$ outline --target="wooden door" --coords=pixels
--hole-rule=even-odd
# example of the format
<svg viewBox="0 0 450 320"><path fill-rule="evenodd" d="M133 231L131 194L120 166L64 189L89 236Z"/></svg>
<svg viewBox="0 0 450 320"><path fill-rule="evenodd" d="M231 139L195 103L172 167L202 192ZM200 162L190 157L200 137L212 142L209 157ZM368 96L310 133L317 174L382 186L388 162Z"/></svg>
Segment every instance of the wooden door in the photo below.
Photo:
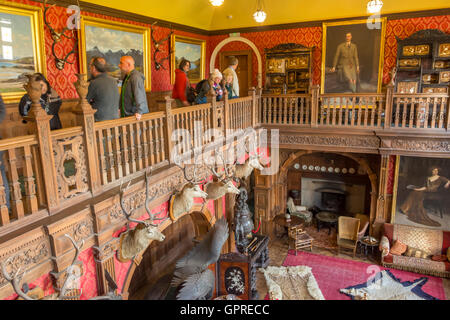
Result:
<svg viewBox="0 0 450 320"><path fill-rule="evenodd" d="M252 76L252 54L250 50L247 51L234 51L220 52L220 70L221 72L227 68L229 59L227 59L231 56L235 56L239 62L236 71L238 77L239 85L239 92L241 97L248 96L248 91L251 86Z"/></svg>

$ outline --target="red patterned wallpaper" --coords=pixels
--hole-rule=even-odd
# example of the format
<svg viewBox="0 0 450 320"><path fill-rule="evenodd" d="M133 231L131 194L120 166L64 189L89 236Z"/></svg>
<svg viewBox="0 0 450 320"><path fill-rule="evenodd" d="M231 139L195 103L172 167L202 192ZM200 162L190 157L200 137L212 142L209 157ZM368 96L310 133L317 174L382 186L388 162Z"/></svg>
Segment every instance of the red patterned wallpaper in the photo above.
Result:
<svg viewBox="0 0 450 320"><path fill-rule="evenodd" d="M316 46L313 52L312 66L313 80L315 84L320 83L321 50L322 46L322 32L321 27L310 27L308 28L301 28L280 30L259 32L241 33L241 36L250 40L255 44L262 57L263 83L265 78L265 65L264 48L271 48L282 43L298 43L308 47ZM221 51L228 51L251 50L251 48L245 43L238 41L229 43L222 48ZM218 36L211 36L208 44L207 53L208 57L210 57L214 49L220 42L228 37L227 35L222 35ZM252 53L253 86L257 86L257 60L256 55ZM219 69L219 55L218 55L215 62L215 67Z"/></svg>
<svg viewBox="0 0 450 320"><path fill-rule="evenodd" d="M79 72L79 59L78 54L71 55L68 61L72 63L65 66L63 70L58 70L55 65L55 60L51 52L51 47L53 42L50 32L46 26L44 26L45 40L45 48L47 63L47 77L51 85L63 99L77 98L78 96L72 83L76 81L75 74ZM158 71L154 68L153 51L153 44L152 46L152 60L151 81L152 91L165 91L172 90L172 86L170 83L170 65L169 60L164 61L163 65L167 70L161 69ZM48 11L48 21L53 28L58 31L65 27L67 19L69 16L65 7L56 6ZM55 46L55 50L58 57L62 57L69 52L74 45L78 46L77 39L70 40L63 37L63 41ZM114 21L148 27L151 25L113 17L82 11L82 15L89 16ZM154 26L154 38L158 40L165 37L170 33L170 29L162 27ZM208 37L187 32L175 30L175 34L197 38L207 41ZM10 0L13 2L42 7L43 9L43 4L27 0ZM161 49L164 53L158 55L158 59L165 56L169 51L169 42L165 42ZM208 61L206 61L207 66L206 71L206 75L209 72Z"/></svg>
<svg viewBox="0 0 450 320"><path fill-rule="evenodd" d="M393 193L394 184L395 176L396 156L395 155L391 155L389 159L388 172L389 172L387 186L387 194L388 194L392 195Z"/></svg>
<svg viewBox="0 0 450 320"><path fill-rule="evenodd" d="M388 21L386 29L385 51L385 55L383 73L383 83L388 83L390 79L389 72L395 65L397 53L397 42L395 36L396 36L402 39L406 38L418 31L426 29L438 29L445 32L450 33L450 15L445 16L436 16L420 18L416 18L393 20Z"/></svg>

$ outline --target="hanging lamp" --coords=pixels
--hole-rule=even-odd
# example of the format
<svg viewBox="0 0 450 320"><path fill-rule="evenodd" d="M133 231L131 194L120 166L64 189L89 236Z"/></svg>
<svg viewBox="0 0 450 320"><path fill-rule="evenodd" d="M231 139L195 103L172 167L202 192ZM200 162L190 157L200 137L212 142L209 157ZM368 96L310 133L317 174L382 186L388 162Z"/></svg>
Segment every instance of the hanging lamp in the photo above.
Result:
<svg viewBox="0 0 450 320"><path fill-rule="evenodd" d="M215 6L221 6L223 4L224 0L209 0L212 5Z"/></svg>
<svg viewBox="0 0 450 320"><path fill-rule="evenodd" d="M379 13L383 5L383 2L380 0L372 0L367 3L367 12L371 14L378 13Z"/></svg>
<svg viewBox="0 0 450 320"><path fill-rule="evenodd" d="M254 18L256 22L261 23L265 21L267 14L264 12L263 7L261 1L262 0L257 0L257 9L255 13L253 14L253 18Z"/></svg>

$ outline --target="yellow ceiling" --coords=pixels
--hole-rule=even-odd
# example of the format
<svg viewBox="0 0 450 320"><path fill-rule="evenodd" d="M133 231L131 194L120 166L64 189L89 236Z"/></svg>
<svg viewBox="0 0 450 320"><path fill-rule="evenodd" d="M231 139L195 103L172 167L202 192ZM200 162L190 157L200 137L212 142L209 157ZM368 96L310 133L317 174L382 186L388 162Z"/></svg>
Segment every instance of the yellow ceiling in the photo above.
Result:
<svg viewBox="0 0 450 320"><path fill-rule="evenodd" d="M127 1L119 0L85 0L88 2L150 17L190 26L210 31L214 30L227 29L299 22L355 17L367 15L366 10L367 0L262 0L267 16L266 21L261 24L254 22L252 15L256 9L256 0L224 0L224 4L220 7L213 7L208 0L131 0ZM449 8L449 0L384 0L384 5L381 14Z"/></svg>

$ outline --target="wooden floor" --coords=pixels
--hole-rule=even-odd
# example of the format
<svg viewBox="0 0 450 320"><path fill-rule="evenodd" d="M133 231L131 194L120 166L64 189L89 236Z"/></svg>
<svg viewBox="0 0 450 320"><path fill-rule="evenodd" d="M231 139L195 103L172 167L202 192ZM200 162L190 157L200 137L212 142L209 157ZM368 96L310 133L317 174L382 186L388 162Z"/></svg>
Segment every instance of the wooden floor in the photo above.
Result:
<svg viewBox="0 0 450 320"><path fill-rule="evenodd" d="M278 238L272 235L269 242L269 253L270 261L269 265L274 266L281 266L285 259L288 251L287 238ZM313 253L320 254L342 258L357 261L373 263L373 261L369 261L367 258L363 258L357 257L353 258L351 255L344 253L339 254L339 256L335 250L322 249L313 246ZM263 274L261 272L257 272L257 290L259 295L259 299L262 300L264 299L267 293L267 288ZM449 300L450 298L450 279L446 278L443 278L443 284L445 292L446 299Z"/></svg>

